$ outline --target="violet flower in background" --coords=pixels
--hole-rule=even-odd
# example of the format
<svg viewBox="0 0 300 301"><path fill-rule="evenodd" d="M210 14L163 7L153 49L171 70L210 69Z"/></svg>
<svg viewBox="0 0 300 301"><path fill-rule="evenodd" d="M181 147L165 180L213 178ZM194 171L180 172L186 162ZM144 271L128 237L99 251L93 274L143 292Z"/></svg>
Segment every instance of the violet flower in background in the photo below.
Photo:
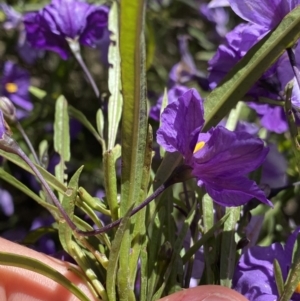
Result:
<svg viewBox="0 0 300 301"><path fill-rule="evenodd" d="M13 200L11 195L7 190L1 189L0 190L0 210L7 216L11 216L14 212L14 205Z"/></svg>
<svg viewBox="0 0 300 301"><path fill-rule="evenodd" d="M283 154L278 151L278 149L277 145L273 144L269 144L268 146L270 150L263 165L260 183L269 185L272 188L276 188L283 187L287 185L287 168L288 166L287 161Z"/></svg>
<svg viewBox="0 0 300 301"><path fill-rule="evenodd" d="M201 13L206 19L215 24L215 28L220 37L224 37L228 31L227 27L229 20L229 15L227 10L220 6L218 7L212 7L208 4L205 3L200 5L200 11Z"/></svg>
<svg viewBox="0 0 300 301"><path fill-rule="evenodd" d="M272 203L268 200L263 192L254 181L248 179L246 175L257 168L263 163L268 152L268 148L264 147L263 141L258 138L254 138L249 134L245 132L232 132L223 127L219 126L211 129L208 133L200 133L204 123L203 101L195 89L190 89L175 101L168 105L161 116L162 124L157 133L157 142L169 152L180 152L183 156L185 160L185 164L192 168L192 174L198 179L198 185L204 185L207 192L215 202L223 206L238 206L247 203L250 199L255 198L268 205L272 206Z"/></svg>
<svg viewBox="0 0 300 301"><path fill-rule="evenodd" d="M283 279L285 282L291 265L293 248L300 230L298 227L289 238L284 246L279 243L274 243L267 247L254 246L246 250L238 262L234 275L232 288L239 292L250 301L272 301L277 300L279 296L275 280L273 265L275 259L278 261L281 268ZM300 293L294 293L292 296L291 301L300 301Z"/></svg>
<svg viewBox="0 0 300 301"><path fill-rule="evenodd" d="M56 252L56 248L54 240L51 237L51 235L47 234L45 235L44 235L38 239L34 246L34 249L40 252L42 252L49 255L53 254ZM33 231L38 229L42 227L49 227L55 222L54 218L50 215L48 216L42 217L38 217L34 219L31 226L30 231Z"/></svg>
<svg viewBox="0 0 300 301"><path fill-rule="evenodd" d="M71 54L67 40L78 41L80 44L91 47L96 47L98 42L102 37L107 26L108 18L108 8L104 6L100 6L92 5L86 2L75 0L52 0L50 4L46 5L44 8L37 12L26 13L24 17L24 22L28 40L32 46L41 49L53 51L59 54L62 59L67 59Z"/></svg>
<svg viewBox="0 0 300 301"><path fill-rule="evenodd" d="M238 61L246 54L248 50L262 38L265 32L263 27L253 24L240 24L226 35L225 43L219 47L216 54L209 62L209 80L211 89L215 88L218 84ZM270 131L278 133L284 133L288 128L286 117L282 107L266 104L259 103L259 98L264 97L275 101L282 100L283 95L283 91L287 82L283 83L279 75L278 62L265 72L261 78L257 81L247 93L246 96L252 101L247 103L251 108L255 110L260 118L261 125ZM293 75L289 75L289 80L293 79Z"/></svg>
<svg viewBox="0 0 300 301"><path fill-rule="evenodd" d="M27 40L23 22L23 15L16 11L10 6L4 3L0 3L0 9L5 15L5 19L2 25L5 30L18 30L18 35L17 46L16 48L19 55L22 59L24 61L28 64L34 64L36 60L44 55L43 51L32 48Z"/></svg>
<svg viewBox="0 0 300 301"><path fill-rule="evenodd" d="M169 74L169 80L168 87L169 85L168 94L168 102L169 104L176 100L176 99L189 89L183 85L190 81L194 80L205 90L209 90L208 81L206 75L202 72L197 69L196 65L192 56L188 48L188 36L183 35L178 37L180 54L181 54L181 58L180 62L174 65L171 70ZM160 121L161 106L163 98L162 94L157 101L156 105L151 107L149 115L153 120Z"/></svg>
<svg viewBox="0 0 300 301"><path fill-rule="evenodd" d="M236 0L228 0L231 7L236 14L243 19L250 22L264 27L266 31L268 31L276 27L288 13L300 4L299 0L243 0L244 1Z"/></svg>
<svg viewBox="0 0 300 301"><path fill-rule="evenodd" d="M22 15L11 7L5 3L0 3L0 11L2 11L3 12L5 16L5 20L2 23L3 28L7 30L16 29L22 22Z"/></svg>
<svg viewBox="0 0 300 301"><path fill-rule="evenodd" d="M263 164L262 165L262 170L261 175L260 184L267 185L271 188L278 188L286 186L288 184L287 180L287 172L288 164L286 159L282 153L278 151L278 146L272 143L268 143L269 151ZM239 121L236 126L235 131L243 131L248 133L253 136L257 136L259 131L259 127L255 124L244 121Z"/></svg>
<svg viewBox="0 0 300 301"><path fill-rule="evenodd" d="M175 101L181 95L189 90L187 87L179 85L175 85L167 92L168 100L168 104L169 104ZM165 96L161 95L163 96L160 96L156 104L157 105L152 106L150 110L149 115L153 120L158 121L160 120L161 107L163 98Z"/></svg>
<svg viewBox="0 0 300 301"><path fill-rule="evenodd" d="M188 48L188 36L183 35L178 37L179 45L179 50L181 55L181 59L179 63L175 64L172 68L169 74L169 84L171 87L176 84L185 84L190 81L193 80L197 81L202 88L208 89L208 83L205 74L197 69L196 65L192 56Z"/></svg>
<svg viewBox="0 0 300 301"><path fill-rule="evenodd" d="M0 84L0 95L8 98L16 105L17 111L17 118L20 119L28 115L31 110L33 109L33 105L30 99L29 93L30 79L29 73L26 70L22 69L14 63L10 61L6 61L4 65L2 73L2 76Z"/></svg>

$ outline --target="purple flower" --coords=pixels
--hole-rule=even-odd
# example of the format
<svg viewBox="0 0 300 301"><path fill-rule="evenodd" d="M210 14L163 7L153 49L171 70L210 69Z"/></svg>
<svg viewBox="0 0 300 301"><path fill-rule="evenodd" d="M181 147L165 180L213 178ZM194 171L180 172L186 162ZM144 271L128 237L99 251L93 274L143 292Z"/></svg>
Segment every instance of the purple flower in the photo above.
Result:
<svg viewBox="0 0 300 301"><path fill-rule="evenodd" d="M254 101L247 104L256 111L260 119L261 124L267 129L279 133L284 133L288 128L287 123L283 108L266 104L258 104L259 98L263 97L275 100L281 100L283 91L287 82L293 78L292 74L284 72L282 66L292 69L291 68L283 57L281 59L262 75L262 76L252 87L245 96ZM265 32L262 27L254 24L240 24L229 33L226 36L225 45L220 45L215 55L209 62L209 76L210 88L214 89L217 85L237 62L246 54L249 49L261 39ZM287 79L284 83L280 76L284 76Z"/></svg>
<svg viewBox="0 0 300 301"><path fill-rule="evenodd" d="M222 7L211 7L211 5L205 4L201 4L200 6L200 10L201 14L205 16L208 20L215 24L216 32L220 35L218 36L224 37L228 31L227 29L227 25L229 21L229 15L227 11Z"/></svg>
<svg viewBox="0 0 300 301"><path fill-rule="evenodd" d="M4 139L4 135L5 135L7 131L6 130L6 124L3 113L0 109L0 140L3 139Z"/></svg>
<svg viewBox="0 0 300 301"><path fill-rule="evenodd" d="M288 13L300 4L300 0L245 0L241 1L239 0L229 0L230 5L234 12L240 17L245 20L258 25L263 26L266 30L270 30L276 27Z"/></svg>
<svg viewBox="0 0 300 301"><path fill-rule="evenodd" d="M3 189L0 189L0 207L2 212L7 216L11 216L14 212L14 205L13 200L11 194L7 191Z"/></svg>
<svg viewBox="0 0 300 301"><path fill-rule="evenodd" d="M274 259L277 259L281 268L283 278L285 282L292 260L292 253L295 242L300 230L298 227L288 239L284 247L279 243L274 243L267 247L254 246L245 251L245 252L241 257L235 271L233 281L233 288L239 292L251 301L272 301L277 300L279 296L275 280L273 265ZM290 301L300 301L300 294L294 293Z"/></svg>
<svg viewBox="0 0 300 301"><path fill-rule="evenodd" d="M2 11L5 15L5 19L2 23L3 28L7 30L16 29L22 22L22 15L16 11L10 6L5 3L0 3L0 11Z"/></svg>
<svg viewBox="0 0 300 301"><path fill-rule="evenodd" d="M264 194L254 181L248 179L246 175L260 166L263 162L269 150L264 145L263 141L258 138L254 138L249 134L245 132L232 132L221 126L212 129L207 133L201 133L204 122L203 101L194 88L185 93L175 101L168 105L161 116L162 124L157 133L157 142L169 152L180 152L183 156L186 164L192 168L192 172L198 181L198 185L204 185L207 192L215 202L225 206L238 206L244 204L254 197L265 204L272 205L266 198Z"/></svg>
<svg viewBox="0 0 300 301"><path fill-rule="evenodd" d="M42 252L49 255L52 254L56 252L56 248L55 243L51 236L52 235L47 234L42 236L34 243L33 249L38 250L36 251ZM55 222L54 218L50 215L51 216L38 217L33 220L30 230L31 231L37 230L39 228L46 227L50 227Z"/></svg>
<svg viewBox="0 0 300 301"><path fill-rule="evenodd" d="M260 183L269 185L272 188L278 188L287 185L287 162L285 158L278 150L277 145L273 144L269 144L270 151L269 152L263 165L261 179Z"/></svg>
<svg viewBox="0 0 300 301"><path fill-rule="evenodd" d="M28 40L32 46L40 49L49 50L56 52L64 59L66 59L70 56L70 52L67 40L79 41L80 44L91 47L96 47L97 43L102 37L107 26L108 16L108 9L103 6L97 6L89 4L87 2L72 0L52 0L52 2L39 11L29 13L24 16L24 21Z"/></svg>
<svg viewBox="0 0 300 301"><path fill-rule="evenodd" d="M252 24L243 24L238 25L231 31L226 35L224 44L219 46L216 53L213 58L209 62L209 81L211 90L217 86L217 85L231 69L249 50L252 47L261 39L264 34L264 30L259 26ZM257 90L259 87L259 83L256 86L252 88L252 94L257 95ZM274 71L273 69L266 74L267 79L273 75ZM266 79L262 77L262 81L266 81ZM269 95L263 95L267 97Z"/></svg>
<svg viewBox="0 0 300 301"><path fill-rule="evenodd" d="M10 6L4 3L0 3L0 10L4 13L6 18L2 25L5 30L10 30L14 29L18 31L18 38L17 45L16 49L22 60L29 64L33 64L37 58L41 57L45 52L32 48L29 44L26 38L26 33L24 29L23 18L22 14L21 14L16 11Z"/></svg>
<svg viewBox="0 0 300 301"><path fill-rule="evenodd" d="M192 80L196 80L199 82L200 86L207 90L208 86L206 77L203 72L199 71L197 68L193 58L188 48L188 37L183 35L178 37L179 43L179 48L181 56L181 61L173 66L169 74L170 86L177 84L184 84Z"/></svg>
<svg viewBox="0 0 300 301"><path fill-rule="evenodd" d="M22 69L12 62L11 61L7 61L4 66L3 71L3 75L1 79L0 95L5 96L11 100L17 107L17 118L19 119L25 116L33 109L33 105L30 100L29 94L29 90L30 80L29 73L25 70Z"/></svg>
<svg viewBox="0 0 300 301"><path fill-rule="evenodd" d="M184 93L188 91L188 88L184 86L176 85L175 84L168 92L168 104L172 103L173 102L180 96ZM160 119L161 107L163 98L163 94L158 100L156 105L151 108L150 111L149 116L153 119L157 121L161 120Z"/></svg>

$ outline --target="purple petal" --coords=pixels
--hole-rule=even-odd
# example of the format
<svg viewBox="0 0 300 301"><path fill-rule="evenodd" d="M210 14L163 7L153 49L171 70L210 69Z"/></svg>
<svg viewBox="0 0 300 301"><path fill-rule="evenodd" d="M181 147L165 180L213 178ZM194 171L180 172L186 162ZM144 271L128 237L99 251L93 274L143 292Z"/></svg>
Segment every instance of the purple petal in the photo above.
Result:
<svg viewBox="0 0 300 301"><path fill-rule="evenodd" d="M108 9L105 7L95 7L94 12L90 13L88 17L87 18L87 23L85 28L80 37L80 43L87 46L94 47L96 46L96 42L98 42L104 35L107 26L108 18Z"/></svg>
<svg viewBox="0 0 300 301"><path fill-rule="evenodd" d="M209 66L208 70L210 71L209 77L210 87L214 88L232 68L248 51L251 47L257 43L266 33L261 26L253 24L239 24L230 32L226 35L224 44L220 45L215 55L209 62Z"/></svg>
<svg viewBox="0 0 300 301"><path fill-rule="evenodd" d="M283 154L278 151L278 147L274 144L270 144L269 146L270 150L263 165L261 179L260 183L269 185L272 188L278 188L287 185L287 162Z"/></svg>
<svg viewBox="0 0 300 301"><path fill-rule="evenodd" d="M188 161L192 154L195 144L191 146L191 144L195 139L203 127L204 121L203 101L195 89L190 89L175 101L167 106L161 116L162 125L157 132L157 142L168 151L171 152L179 151L186 159Z"/></svg>
<svg viewBox="0 0 300 301"><path fill-rule="evenodd" d="M24 22L26 30L27 35L27 39L31 46L40 49L53 51L59 54L62 59L66 59L70 56L70 52L69 47L64 37L59 35L58 33L54 34L51 30L49 25L47 21L38 13L27 13L24 17Z"/></svg>
<svg viewBox="0 0 300 301"><path fill-rule="evenodd" d="M255 110L261 118L260 121L261 125L267 129L267 130L272 131L279 134L286 132L288 130L288 126L286 117L283 108L278 106L273 106L266 104L261 105L261 104L252 103L248 105Z"/></svg>
<svg viewBox="0 0 300 301"><path fill-rule="evenodd" d="M200 179L204 184L207 192L212 198L215 202L223 206L230 207L243 205L249 201L253 198L255 198L263 203L273 207L272 203L267 199L263 191L259 188L255 182L244 177L229 178L221 177L220 178L216 177L212 178L208 177L204 174Z"/></svg>
<svg viewBox="0 0 300 301"><path fill-rule="evenodd" d="M183 94L189 90L187 87L178 85L174 85L168 92L168 104L169 104L175 101ZM150 109L150 111L149 116L153 119L157 121L159 121L160 120L161 106L163 98L163 94L157 101L157 104Z"/></svg>
<svg viewBox="0 0 300 301"><path fill-rule="evenodd" d="M279 24L286 14L290 13L291 7L291 3L296 1L287 0L289 1L275 0L229 0L231 7L237 15L238 15L243 19L250 22L260 25L264 27L268 30L274 28ZM295 2L292 7L294 8L296 6Z"/></svg>
<svg viewBox="0 0 300 301"><path fill-rule="evenodd" d="M96 47L96 44L100 38L102 38L104 31L107 26L108 14L108 8L88 4L87 2L72 0L52 0L51 4L48 5L38 12L25 14L24 21L27 34L27 38L33 47L41 49L50 50L58 53L63 59L67 59L70 55L70 51L66 39L78 40L83 44L92 47Z"/></svg>
<svg viewBox="0 0 300 301"><path fill-rule="evenodd" d="M4 138L5 137L3 137L6 132L5 120L4 119L3 113L0 109L0 140Z"/></svg>
<svg viewBox="0 0 300 301"><path fill-rule="evenodd" d="M211 137L200 150L194 153L194 172L195 176L199 171L199 178L202 175L213 177L236 177L244 175L256 169L263 163L268 152L268 148L265 147L263 142L260 138L256 138L245 132L232 132L221 126L210 130ZM197 141L201 140L201 133Z"/></svg>
<svg viewBox="0 0 300 301"><path fill-rule="evenodd" d="M33 109L33 105L30 100L29 92L30 78L29 73L25 70L22 69L15 64L10 61L7 61L4 66L3 75L1 82L1 94L7 97L16 105L20 107L20 109L27 111L31 111ZM15 91L10 91L6 86L11 84L15 85Z"/></svg>
<svg viewBox="0 0 300 301"><path fill-rule="evenodd" d="M268 247L253 247L248 250L241 256L234 274L233 283L233 288L242 294L249 300L277 300L278 294L277 288L276 286L273 268L273 263L274 259L278 259L280 266L286 262L285 254L282 245L279 243L275 243ZM285 278L286 276L286 271L282 271Z"/></svg>
<svg viewBox="0 0 300 301"><path fill-rule="evenodd" d="M47 5L41 12L42 17L48 22L52 32L55 34L59 34L65 37L69 38L74 39L82 33L86 25L86 19L92 7L87 3L83 1L69 0L52 0L51 4Z"/></svg>
<svg viewBox="0 0 300 301"><path fill-rule="evenodd" d="M8 191L1 189L0 190L0 206L3 212L6 216L11 216L14 212L14 205L13 200L11 195Z"/></svg>
<svg viewBox="0 0 300 301"><path fill-rule="evenodd" d="M0 11L2 11L5 15L5 19L3 23L2 24L3 26L6 30L15 29L19 26L22 21L22 15L13 8L5 3L0 3Z"/></svg>

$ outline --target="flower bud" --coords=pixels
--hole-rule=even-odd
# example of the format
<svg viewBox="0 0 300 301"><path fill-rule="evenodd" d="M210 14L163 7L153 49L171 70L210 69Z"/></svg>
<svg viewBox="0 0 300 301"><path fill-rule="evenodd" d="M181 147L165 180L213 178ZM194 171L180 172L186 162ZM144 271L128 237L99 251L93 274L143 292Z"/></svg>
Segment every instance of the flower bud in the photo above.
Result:
<svg viewBox="0 0 300 301"><path fill-rule="evenodd" d="M0 99L0 111L1 109L5 117L9 122L14 123L17 121L16 113L16 109L14 105L10 99L4 96L1 96Z"/></svg>

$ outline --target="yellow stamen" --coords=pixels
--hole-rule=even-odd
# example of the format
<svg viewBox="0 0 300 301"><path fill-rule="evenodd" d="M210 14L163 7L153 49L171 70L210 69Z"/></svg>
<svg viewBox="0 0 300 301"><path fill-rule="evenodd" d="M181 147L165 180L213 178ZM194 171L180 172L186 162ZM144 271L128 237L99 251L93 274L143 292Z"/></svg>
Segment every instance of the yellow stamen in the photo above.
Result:
<svg viewBox="0 0 300 301"><path fill-rule="evenodd" d="M195 153L200 150L205 146L205 142L203 141L201 141L197 143L194 149L193 153Z"/></svg>
<svg viewBox="0 0 300 301"><path fill-rule="evenodd" d="M14 93L18 91L18 86L14 83L7 83L5 86L6 91L10 93Z"/></svg>
<svg viewBox="0 0 300 301"><path fill-rule="evenodd" d="M295 290L296 293L300 293L300 284L299 282Z"/></svg>

